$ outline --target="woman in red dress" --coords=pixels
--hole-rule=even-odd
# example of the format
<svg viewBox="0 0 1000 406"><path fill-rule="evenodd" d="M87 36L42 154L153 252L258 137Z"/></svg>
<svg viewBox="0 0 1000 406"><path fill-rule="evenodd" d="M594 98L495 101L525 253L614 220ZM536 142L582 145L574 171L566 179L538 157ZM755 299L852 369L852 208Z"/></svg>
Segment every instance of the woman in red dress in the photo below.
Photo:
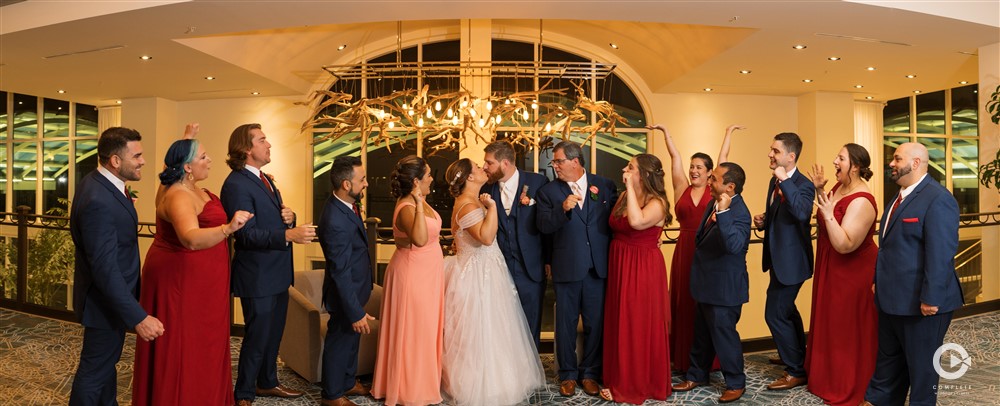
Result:
<svg viewBox="0 0 1000 406"><path fill-rule="evenodd" d="M831 405L856 405L863 401L866 388L874 370L877 352L877 315L872 287L877 251L873 238L877 213L875 200L865 182L872 176L869 154L862 146L851 143L841 149L834 161L837 184L830 192L824 193L825 179L822 166L814 166L813 180L816 187L818 235L815 265L810 335L808 339L805 366L809 376L808 390Z"/></svg>
<svg viewBox="0 0 1000 406"><path fill-rule="evenodd" d="M245 211L238 211L231 222L226 223L226 214L217 196L197 187L197 182L206 178L212 161L193 137L198 131L197 123L188 126L184 139L174 142L166 153L164 171L160 174L161 186L156 198L156 235L144 261L140 303L147 312L163 322L165 333L152 342L137 340L134 367L132 405L233 405L229 332L229 269L226 238L241 228L253 215Z"/></svg>
<svg viewBox="0 0 1000 406"><path fill-rule="evenodd" d="M691 158L689 169L690 182L683 170L682 158L669 132L661 125L654 125L645 128L663 131L666 144L671 157L673 195L675 199L674 210L680 226L680 233L675 246L670 268L669 285L672 330L669 339L673 369L685 372L690 364L690 350L693 340L693 330L695 311L695 304L689 290L690 271L695 249L695 235L703 215L712 198L706 187L708 175L713 170L713 163L711 157L701 152L695 153ZM730 125L726 131L718 159L720 163L727 162L732 133L736 130L746 128L738 125ZM712 370L720 369L717 359L713 364Z"/></svg>
<svg viewBox="0 0 1000 406"><path fill-rule="evenodd" d="M664 173L659 158L649 154L639 154L632 158L623 171L623 180L627 191L621 195L609 220L614 235L610 245L604 325L603 375L605 387L601 392L601 397L615 402L641 404L647 399L665 400L671 393L670 383L668 334L669 330L669 304L666 293L666 269L659 243L662 228L673 220L669 212L670 205L664 189Z"/></svg>

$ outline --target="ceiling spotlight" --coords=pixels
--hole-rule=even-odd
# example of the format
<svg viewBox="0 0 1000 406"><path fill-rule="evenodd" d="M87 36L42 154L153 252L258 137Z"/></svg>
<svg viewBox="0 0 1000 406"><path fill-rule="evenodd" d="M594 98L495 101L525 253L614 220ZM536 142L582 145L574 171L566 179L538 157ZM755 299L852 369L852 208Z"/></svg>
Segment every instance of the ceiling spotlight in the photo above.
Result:
<svg viewBox="0 0 1000 406"><path fill-rule="evenodd" d="M912 79L916 77L916 75L911 74L904 76L909 79Z"/></svg>
<svg viewBox="0 0 1000 406"><path fill-rule="evenodd" d="M872 71L876 70L876 68L872 66L870 66L865 69L868 71Z"/></svg>
<svg viewBox="0 0 1000 406"><path fill-rule="evenodd" d="M213 76L207 76L203 78L206 80L213 80L217 79Z"/></svg>
<svg viewBox="0 0 1000 406"><path fill-rule="evenodd" d="M922 92L919 90L914 90L913 92L916 94L920 94Z"/></svg>
<svg viewBox="0 0 1000 406"><path fill-rule="evenodd" d="M116 100L116 104L122 104L122 100Z"/></svg>
<svg viewBox="0 0 1000 406"><path fill-rule="evenodd" d="M61 89L59 90L58 91L59 94L63 94L67 92L66 91Z"/></svg>
<svg viewBox="0 0 1000 406"><path fill-rule="evenodd" d="M740 70L739 73L744 74L749 74L752 72L749 70Z"/></svg>
<svg viewBox="0 0 1000 406"><path fill-rule="evenodd" d="M958 83L963 85L968 84L968 81L961 81Z"/></svg>
<svg viewBox="0 0 1000 406"><path fill-rule="evenodd" d="M703 91L708 92L710 92L714 90L711 88L704 88Z"/></svg>
<svg viewBox="0 0 1000 406"><path fill-rule="evenodd" d="M340 51L344 50L347 46L346 44L341 44L343 45L338 46L337 50Z"/></svg>
<svg viewBox="0 0 1000 406"><path fill-rule="evenodd" d="M254 91L250 93L253 95L258 95L261 93L257 91Z"/></svg>
<svg viewBox="0 0 1000 406"><path fill-rule="evenodd" d="M807 48L807 46L805 45L798 44L793 46L793 49L797 50L801 50Z"/></svg>
<svg viewBox="0 0 1000 406"><path fill-rule="evenodd" d="M138 58L145 61L146 60L151 60L152 58L152 56L147 55L143 55Z"/></svg>
<svg viewBox="0 0 1000 406"><path fill-rule="evenodd" d="M609 46L613 49L619 49L619 46L618 45L614 43L610 43Z"/></svg>
<svg viewBox="0 0 1000 406"><path fill-rule="evenodd" d="M828 60L833 61L837 61L841 59L842 58L835 56L831 56L833 57L829 57Z"/></svg>
<svg viewBox="0 0 1000 406"><path fill-rule="evenodd" d="M873 98L873 96L866 96L865 99L870 100L874 99Z"/></svg>
<svg viewBox="0 0 1000 406"><path fill-rule="evenodd" d="M803 79L802 82L806 83L810 83L814 80L810 79Z"/></svg>
<svg viewBox="0 0 1000 406"><path fill-rule="evenodd" d="M859 84L854 86L854 87L858 89L864 88L862 87L864 86Z"/></svg>

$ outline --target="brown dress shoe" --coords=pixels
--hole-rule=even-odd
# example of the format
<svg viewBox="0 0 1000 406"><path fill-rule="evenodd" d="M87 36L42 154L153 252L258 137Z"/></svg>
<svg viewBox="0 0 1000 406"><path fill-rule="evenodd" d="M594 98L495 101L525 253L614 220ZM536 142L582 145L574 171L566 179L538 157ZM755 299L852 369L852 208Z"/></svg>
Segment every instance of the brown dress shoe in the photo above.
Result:
<svg viewBox="0 0 1000 406"><path fill-rule="evenodd" d="M767 386L767 389L772 390L784 390L789 389L806 384L807 382L807 377L796 377L792 376L785 372L784 375Z"/></svg>
<svg viewBox="0 0 1000 406"><path fill-rule="evenodd" d="M564 397L570 397L575 394L576 384L575 380L565 380L560 382L560 395Z"/></svg>
<svg viewBox="0 0 1000 406"><path fill-rule="evenodd" d="M237 400L236 405L237 406L252 406L253 401L248 399L239 399L241 400Z"/></svg>
<svg viewBox="0 0 1000 406"><path fill-rule="evenodd" d="M352 401L343 396L339 398L332 400L325 399L321 399L320 406L357 406Z"/></svg>
<svg viewBox="0 0 1000 406"><path fill-rule="evenodd" d="M786 365L780 357L774 357L772 358L768 358L768 362L771 364L775 365L784 366Z"/></svg>
<svg viewBox="0 0 1000 406"><path fill-rule="evenodd" d="M593 379L586 378L581 381L581 385L584 391L587 395L594 396L599 396L601 388L597 381Z"/></svg>
<svg viewBox="0 0 1000 406"><path fill-rule="evenodd" d="M296 391L279 384L279 385L273 388L267 389L256 388L256 396L270 396L284 398L295 398L303 396L303 392Z"/></svg>
<svg viewBox="0 0 1000 406"><path fill-rule="evenodd" d="M355 385L349 390L344 393L345 396L365 396L370 395L370 389L364 386L360 383L361 382L356 380Z"/></svg>
<svg viewBox="0 0 1000 406"><path fill-rule="evenodd" d="M696 382L687 380L679 384L672 386L672 390L678 392L685 392L690 391L697 387L703 384Z"/></svg>
<svg viewBox="0 0 1000 406"><path fill-rule="evenodd" d="M729 389L725 390L719 399L719 403L727 403L735 401L741 398L742 395L744 394L745 388L741 388L739 389Z"/></svg>
<svg viewBox="0 0 1000 406"><path fill-rule="evenodd" d="M857 406L875 406L875 405L871 403L866 400L864 400Z"/></svg>

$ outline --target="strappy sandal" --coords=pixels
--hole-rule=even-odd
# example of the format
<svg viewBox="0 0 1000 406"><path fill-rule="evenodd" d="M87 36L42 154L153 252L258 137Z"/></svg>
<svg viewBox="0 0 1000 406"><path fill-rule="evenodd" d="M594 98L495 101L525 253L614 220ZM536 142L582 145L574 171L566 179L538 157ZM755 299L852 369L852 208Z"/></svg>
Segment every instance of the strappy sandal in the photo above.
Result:
<svg viewBox="0 0 1000 406"><path fill-rule="evenodd" d="M609 388L604 388L600 390L599 394L601 399L606 400L604 401L614 402L614 400L611 392Z"/></svg>

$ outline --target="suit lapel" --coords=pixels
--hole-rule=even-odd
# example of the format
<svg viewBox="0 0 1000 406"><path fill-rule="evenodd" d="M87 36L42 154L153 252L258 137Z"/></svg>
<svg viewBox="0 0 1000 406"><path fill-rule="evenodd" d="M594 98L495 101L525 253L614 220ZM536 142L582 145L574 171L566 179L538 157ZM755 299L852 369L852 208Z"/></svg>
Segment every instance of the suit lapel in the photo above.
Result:
<svg viewBox="0 0 1000 406"><path fill-rule="evenodd" d="M134 202L132 202L130 197L128 197L106 178L99 172L95 171L94 174L97 181L106 188L108 192L112 194L117 201L122 205L132 218L134 223L138 224L137 213L135 209Z"/></svg>
<svg viewBox="0 0 1000 406"><path fill-rule="evenodd" d="M248 169L244 168L240 173L241 173L248 178L259 188L265 193L276 207L280 209L281 208L280 197L280 193L277 189L272 182L272 186L274 189L274 193L267 189L267 187L259 177L254 175Z"/></svg>
<svg viewBox="0 0 1000 406"><path fill-rule="evenodd" d="M888 224L884 224L885 227L888 227L882 235L887 237L892 228L898 223L902 217L902 214L911 202L918 197L919 193L926 187L929 181L935 181L928 174L922 182L915 187L913 191L908 194L893 213L889 213L887 209L885 215L893 215Z"/></svg>
<svg viewBox="0 0 1000 406"><path fill-rule="evenodd" d="M513 197L511 205L511 217L517 218L519 210L522 206L520 202L520 197L522 193L526 181L526 177L524 173L518 170L518 175L519 179L518 184Z"/></svg>
<svg viewBox="0 0 1000 406"><path fill-rule="evenodd" d="M696 242L700 242L705 236L709 230L705 227L707 219L710 217L710 214L714 207L714 203L710 201L707 206L700 221L698 230L696 234Z"/></svg>
<svg viewBox="0 0 1000 406"><path fill-rule="evenodd" d="M365 226L358 214L353 211L353 208L349 208L335 196L331 196L331 204L338 208L342 215L349 219L352 223L356 225L361 235L365 237L366 243L367 246L367 235Z"/></svg>

